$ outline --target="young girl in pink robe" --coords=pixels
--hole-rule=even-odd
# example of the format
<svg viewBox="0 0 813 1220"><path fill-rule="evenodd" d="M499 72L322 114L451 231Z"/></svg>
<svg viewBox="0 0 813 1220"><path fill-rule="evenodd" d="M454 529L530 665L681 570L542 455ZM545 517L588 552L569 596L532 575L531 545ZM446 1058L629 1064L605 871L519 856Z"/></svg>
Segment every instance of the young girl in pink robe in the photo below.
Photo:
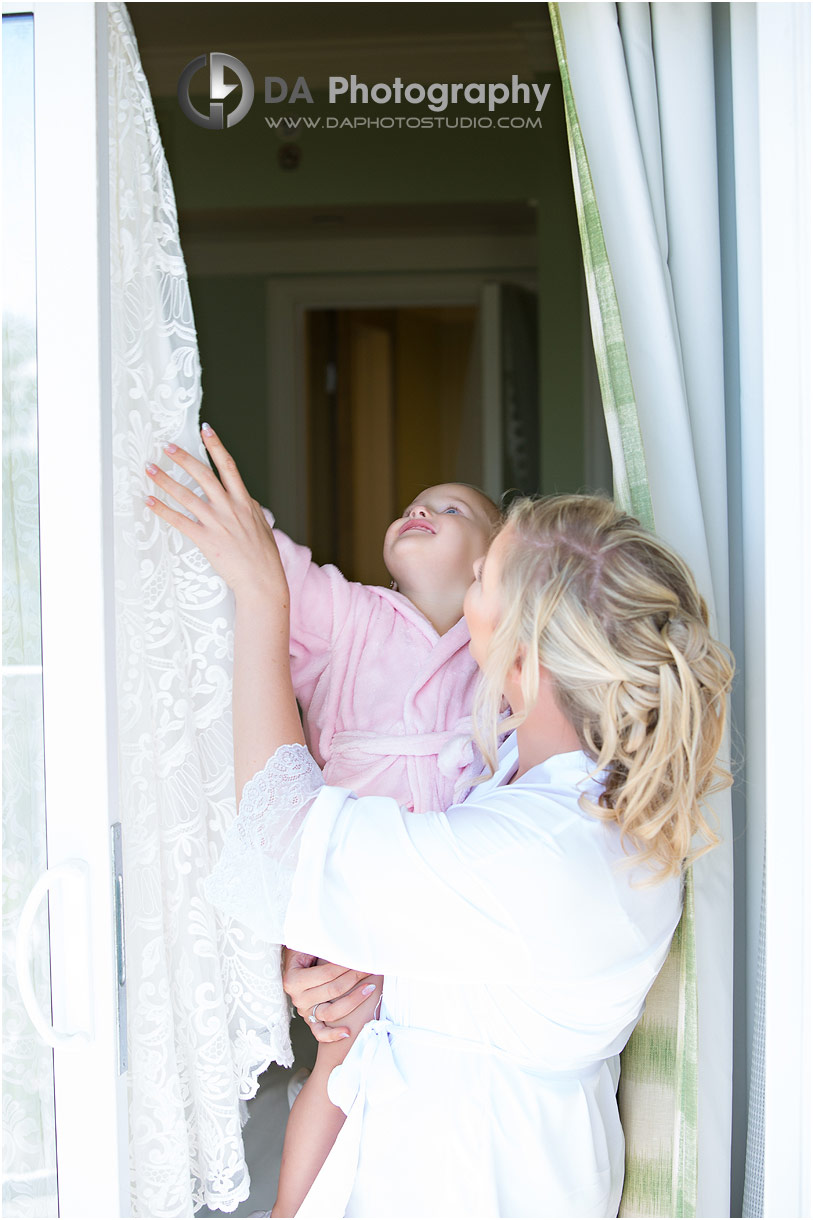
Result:
<svg viewBox="0 0 813 1220"><path fill-rule="evenodd" d="M484 554L500 515L495 505L480 491L458 483L427 488L389 527L384 538L384 560L397 588L390 589L348 581L336 567L314 565L309 550L274 530L290 590L291 668L294 689L303 713L308 744L328 784L351 789L359 796L371 793L390 796L412 812L443 810L462 797L480 768L472 758L470 717L479 667L469 653L469 632L461 613L474 562ZM292 1217L310 1187L346 1117L327 1097L327 1077L344 1058L361 1026L372 1017L381 993L381 978L368 979L369 1000L342 1023L353 1031L344 1041L320 1043L315 1068L293 1105L286 1135L275 1215Z"/></svg>

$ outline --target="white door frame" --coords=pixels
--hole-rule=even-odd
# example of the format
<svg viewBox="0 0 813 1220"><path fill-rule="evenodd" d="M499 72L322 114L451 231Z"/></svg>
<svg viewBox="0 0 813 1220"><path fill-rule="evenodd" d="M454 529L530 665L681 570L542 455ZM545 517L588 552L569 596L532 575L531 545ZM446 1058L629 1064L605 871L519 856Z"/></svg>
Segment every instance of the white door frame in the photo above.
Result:
<svg viewBox="0 0 813 1220"><path fill-rule="evenodd" d="M766 860L764 1210L765 1217L810 1216L812 1208L813 1088L813 795L809 767L813 754L813 493L813 437L810 354L811 310L811 137L810 114L811 16L808 4L756 4L757 79L753 82L759 121L759 178L761 262L762 434L764 449L764 496L765 717L764 722Z"/></svg>
<svg viewBox="0 0 813 1220"><path fill-rule="evenodd" d="M492 388L499 347L493 299L488 287L507 279L535 292L538 287L534 268L500 275L490 271L435 271L423 273L353 274L287 276L269 280L267 288L269 447L269 470L275 510L280 526L297 538L307 537L307 481L305 349L305 312L310 309L376 309L473 305L481 308L481 352L484 389ZM492 393L483 392L484 489L492 495L491 485L499 482L500 457L494 425L496 401Z"/></svg>
<svg viewBox="0 0 813 1220"><path fill-rule="evenodd" d="M44 729L48 870L75 859L86 862L87 904L72 901L70 888L56 880L50 891L53 1030L74 1033L80 1024L90 1028L88 1043L54 1046L54 1076L60 1216L86 1217L129 1216L126 1077L119 1072L110 824L116 820L115 676L112 559L112 449L109 374L109 316L107 260L107 5L4 2L3 14L34 13L37 350ZM75 951L69 963L59 948L62 929L66 946L83 936L78 923L86 916L88 955Z"/></svg>

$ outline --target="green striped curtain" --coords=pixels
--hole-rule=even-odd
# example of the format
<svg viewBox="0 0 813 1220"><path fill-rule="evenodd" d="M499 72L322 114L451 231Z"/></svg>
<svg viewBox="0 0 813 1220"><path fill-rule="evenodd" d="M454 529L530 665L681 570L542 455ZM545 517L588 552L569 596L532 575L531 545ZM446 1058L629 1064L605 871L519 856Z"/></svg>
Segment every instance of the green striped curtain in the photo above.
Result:
<svg viewBox="0 0 813 1220"><path fill-rule="evenodd" d="M647 1008L622 1055L619 1107L626 1140L626 1175L619 1216L692 1217L696 1211L697 1091L697 991L692 877L690 869L686 877L684 909L668 958L647 999ZM571 85L558 3L549 6L563 90L573 182L584 262L592 333L613 465L616 502L653 530L655 526L642 442L617 297Z"/></svg>

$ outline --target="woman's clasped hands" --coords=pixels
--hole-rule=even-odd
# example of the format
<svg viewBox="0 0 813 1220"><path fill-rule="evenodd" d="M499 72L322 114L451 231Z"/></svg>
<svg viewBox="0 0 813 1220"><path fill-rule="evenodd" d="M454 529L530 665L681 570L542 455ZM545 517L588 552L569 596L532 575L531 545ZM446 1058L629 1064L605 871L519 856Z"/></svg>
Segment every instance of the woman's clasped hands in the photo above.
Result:
<svg viewBox="0 0 813 1220"><path fill-rule="evenodd" d="M321 1042L334 1042L349 1036L350 1030L338 1024L364 1003L376 988L367 973L327 962L317 963L317 959L310 955L285 948L283 955L283 986L300 1015L307 1020L316 1039Z"/></svg>
<svg viewBox="0 0 813 1220"><path fill-rule="evenodd" d="M233 459L209 425L203 424L201 430L203 442L219 475L219 480L209 466L175 444L165 445L164 453L199 484L202 495L182 484L151 462L145 470L154 483L187 512L179 512L151 495L145 502L152 512L196 544L215 570L233 591L237 599L259 595L269 599L269 604L288 603L288 585L273 534L260 506L249 494Z"/></svg>

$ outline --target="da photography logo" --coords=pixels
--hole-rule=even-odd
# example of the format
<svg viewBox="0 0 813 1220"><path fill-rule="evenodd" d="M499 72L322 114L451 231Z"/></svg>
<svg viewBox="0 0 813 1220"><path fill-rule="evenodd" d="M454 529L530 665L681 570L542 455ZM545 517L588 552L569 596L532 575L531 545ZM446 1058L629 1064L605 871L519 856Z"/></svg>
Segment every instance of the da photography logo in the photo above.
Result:
<svg viewBox="0 0 813 1220"><path fill-rule="evenodd" d="M431 115L357 115L351 118L346 114L305 118L298 115L264 119L270 128L288 133L323 126L329 131L335 128L456 127L538 128L542 122L536 115L543 109L551 85L520 81L518 74L512 74L510 82L434 82L428 85L396 76L391 82L379 81L371 86L355 77L329 77L326 101L331 108L339 102L339 108L394 106L424 107ZM217 130L235 126L246 116L254 100L255 88L251 73L240 59L222 52L211 52L197 57L188 63L180 76L177 93L180 106L187 118L200 127ZM297 77L291 89L286 79L279 76L264 76L264 101L267 106L278 107L283 103L315 105L313 94L304 76ZM199 111L190 100L190 86L194 77L209 64L209 106L206 112ZM504 106L534 106L534 117L506 113L491 117ZM238 104L226 114L223 102L238 86L241 90ZM457 106L487 109L487 115L455 114ZM226 70L237 79L227 83Z"/></svg>
<svg viewBox="0 0 813 1220"><path fill-rule="evenodd" d="M209 56L209 95L210 105L208 113L202 113L193 106L189 96L189 90L192 79L207 63L207 56L203 54L190 62L184 69L178 82L178 100L184 114L198 126L214 130L222 130L226 127L233 127L243 119L251 107L254 97L254 82L247 68L239 59L221 52L211 52ZM223 100L239 86L243 92L238 106L224 117ZM227 83L224 74L226 68L237 76L239 83Z"/></svg>

